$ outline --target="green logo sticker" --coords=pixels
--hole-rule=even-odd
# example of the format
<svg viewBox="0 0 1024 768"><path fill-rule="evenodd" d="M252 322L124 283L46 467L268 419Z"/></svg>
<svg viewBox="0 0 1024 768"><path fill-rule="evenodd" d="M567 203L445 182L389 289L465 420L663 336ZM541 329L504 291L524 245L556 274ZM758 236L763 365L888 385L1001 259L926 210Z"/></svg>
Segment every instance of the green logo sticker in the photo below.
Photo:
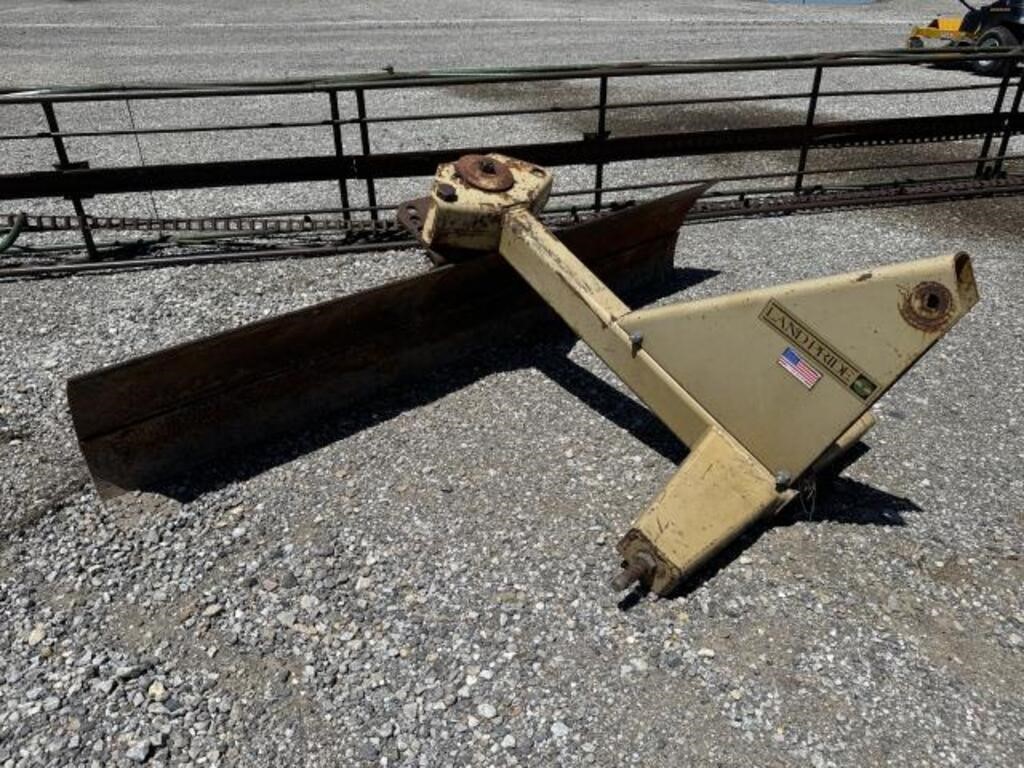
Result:
<svg viewBox="0 0 1024 768"><path fill-rule="evenodd" d="M864 375L860 375L850 386L851 390L862 399L868 399L876 388L876 385L872 382Z"/></svg>

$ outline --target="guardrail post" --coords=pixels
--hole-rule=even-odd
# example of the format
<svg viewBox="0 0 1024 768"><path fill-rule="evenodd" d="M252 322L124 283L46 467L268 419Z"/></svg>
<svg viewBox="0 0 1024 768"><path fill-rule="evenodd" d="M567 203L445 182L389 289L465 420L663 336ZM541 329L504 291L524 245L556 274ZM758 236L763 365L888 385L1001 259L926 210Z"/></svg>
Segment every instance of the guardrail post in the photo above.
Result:
<svg viewBox="0 0 1024 768"><path fill-rule="evenodd" d="M988 157L995 131L993 127L986 134L983 142L975 172L975 178L980 179L984 178L986 174L988 162ZM992 116L1000 116L1011 76L1014 68L1007 67L1002 79L992 111Z"/></svg>
<svg viewBox="0 0 1024 768"><path fill-rule="evenodd" d="M80 163L72 164L69 160L64 142L61 136L53 105L48 101L43 101L41 105L45 115L48 127L58 158L58 162L54 168L63 171L78 167L85 167ZM80 199L72 196L71 202L78 220L85 247L90 260L96 260L98 256L97 249L86 219L86 214Z"/></svg>
<svg viewBox="0 0 1024 768"><path fill-rule="evenodd" d="M333 140L335 152L339 167L338 182L343 217L346 222L351 220L351 215L347 182L347 178L343 168L344 156L337 91L332 89L328 92L329 98Z"/></svg>
<svg viewBox="0 0 1024 768"><path fill-rule="evenodd" d="M1006 118L1004 129L992 171L993 177L998 177L1002 171L1003 161L1008 149L1009 143L1013 133L1013 118L1019 114L1022 100L1022 96L1024 96L1024 73L1018 79L1017 87L1011 108Z"/></svg>
<svg viewBox="0 0 1024 768"><path fill-rule="evenodd" d="M355 94L359 124L362 153L365 157L371 154L368 124L366 120L367 115L366 110L364 91L362 88L356 88ZM370 216L373 221L378 220L375 186L373 177L369 175L366 179L367 200L370 211Z"/></svg>
<svg viewBox="0 0 1024 768"><path fill-rule="evenodd" d="M802 191L804 177L810 145L810 130L814 123L822 76L823 68L819 65L815 69L805 125L806 130L799 157L794 188L794 192L798 194Z"/></svg>
<svg viewBox="0 0 1024 768"><path fill-rule="evenodd" d="M600 148L607 135L606 125L607 103L608 80L607 76L601 76L599 83L598 120L596 139ZM605 163L599 159L595 165L595 195L594 199L595 211L599 212L602 207L603 168Z"/></svg>

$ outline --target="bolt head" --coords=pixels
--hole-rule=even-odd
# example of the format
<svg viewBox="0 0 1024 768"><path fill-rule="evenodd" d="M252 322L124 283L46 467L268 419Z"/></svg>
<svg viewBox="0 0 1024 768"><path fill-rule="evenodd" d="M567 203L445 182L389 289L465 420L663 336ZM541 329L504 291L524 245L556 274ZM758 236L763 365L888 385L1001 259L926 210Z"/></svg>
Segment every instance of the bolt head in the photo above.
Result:
<svg viewBox="0 0 1024 768"><path fill-rule="evenodd" d="M443 183L437 185L436 191L438 196L442 201L451 203L457 201L458 197L455 187L449 184Z"/></svg>
<svg viewBox="0 0 1024 768"><path fill-rule="evenodd" d="M792 476L787 470L779 470L775 475L776 490L781 491L790 487L792 483Z"/></svg>

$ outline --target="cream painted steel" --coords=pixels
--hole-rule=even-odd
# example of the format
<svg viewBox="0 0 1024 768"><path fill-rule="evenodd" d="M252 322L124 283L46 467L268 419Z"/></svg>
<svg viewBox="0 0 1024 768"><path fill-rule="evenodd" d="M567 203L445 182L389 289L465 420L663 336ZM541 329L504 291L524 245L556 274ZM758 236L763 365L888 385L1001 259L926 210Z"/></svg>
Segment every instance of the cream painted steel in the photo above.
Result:
<svg viewBox="0 0 1024 768"><path fill-rule="evenodd" d="M795 484L842 456L875 422L868 408L979 299L967 254L912 261L853 273L634 312L574 256L535 216L550 188L550 178L528 164L493 155L491 162L518 167L515 187L498 193L483 191L446 164L439 169L429 217L429 242L470 249L493 247L495 234L500 233L499 252L562 318L674 433L692 449L675 476L619 543L627 577L615 580L621 588L636 580L662 594L668 593L755 520L777 511L796 496Z"/></svg>
<svg viewBox="0 0 1024 768"><path fill-rule="evenodd" d="M776 478L717 425L706 430L675 474L645 512L634 522L631 530L618 545L626 565L645 555L654 562L654 567L636 575L649 588L661 594L671 593L687 575L697 569L751 524L778 511L798 494L792 489L780 489Z"/></svg>
<svg viewBox="0 0 1024 768"><path fill-rule="evenodd" d="M626 332L643 335L645 350L731 434L771 471L797 477L841 434L977 301L973 280L959 282L956 257L944 256L737 294L633 312L620 321ZM947 289L953 303L935 328L924 330L908 323L900 313L905 294L922 284L935 285L937 302L941 288ZM822 375L810 390L776 361L788 347ZM857 379L869 392L858 394Z"/></svg>
<svg viewBox="0 0 1024 768"><path fill-rule="evenodd" d="M513 185L505 191L488 191L465 183L458 173L454 164L446 164L439 167L430 195L430 205L425 216L422 234L423 241L435 248L453 247L467 250L496 251L502 232L502 214L506 210L517 206L539 214L547 201L553 181L551 173L545 169L494 153L487 157L511 174Z"/></svg>

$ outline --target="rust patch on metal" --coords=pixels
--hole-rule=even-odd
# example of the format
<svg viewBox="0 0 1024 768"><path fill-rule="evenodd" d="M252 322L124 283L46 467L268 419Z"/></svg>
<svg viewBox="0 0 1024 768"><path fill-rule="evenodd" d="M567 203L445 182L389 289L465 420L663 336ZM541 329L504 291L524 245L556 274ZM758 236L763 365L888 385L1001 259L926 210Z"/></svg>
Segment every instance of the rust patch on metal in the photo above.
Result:
<svg viewBox="0 0 1024 768"><path fill-rule="evenodd" d="M903 292L899 307L901 315L908 324L922 331L933 332L943 329L949 322L954 307L952 294L947 287L940 283L932 281L919 282L912 290Z"/></svg>
<svg viewBox="0 0 1024 768"><path fill-rule="evenodd" d="M617 591L622 591L637 582L642 590L652 590L661 594L669 594L683 579L683 573L663 555L655 544L640 531L632 527L616 545L622 560L622 569L612 580L611 586Z"/></svg>
<svg viewBox="0 0 1024 768"><path fill-rule="evenodd" d="M429 198L424 197L404 202L397 208L396 217L399 224L418 239L422 240L422 230L429 206Z"/></svg>
<svg viewBox="0 0 1024 768"><path fill-rule="evenodd" d="M454 165L457 174L465 183L480 190L491 192L503 192L508 190L514 185L514 178L508 166L504 163L486 155L470 154L459 158Z"/></svg>

